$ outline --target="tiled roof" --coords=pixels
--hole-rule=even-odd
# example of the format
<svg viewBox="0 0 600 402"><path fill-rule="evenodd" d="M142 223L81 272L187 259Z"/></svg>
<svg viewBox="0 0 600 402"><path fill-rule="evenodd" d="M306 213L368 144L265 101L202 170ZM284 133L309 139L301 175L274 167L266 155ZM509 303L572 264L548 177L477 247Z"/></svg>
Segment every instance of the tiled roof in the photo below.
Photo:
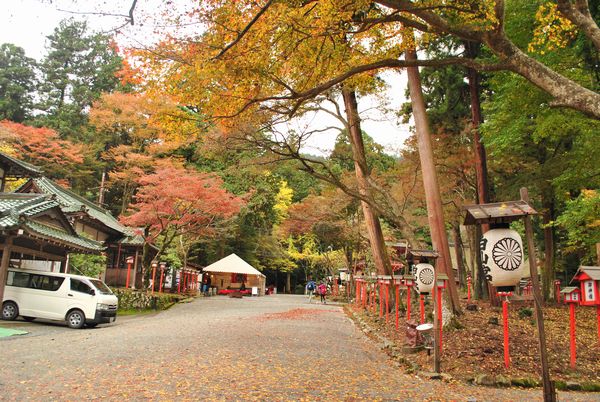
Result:
<svg viewBox="0 0 600 402"><path fill-rule="evenodd" d="M127 229L115 218L106 210L73 192L64 188L46 177L40 177L31 179L40 190L46 194L54 195L61 206L61 208L64 212L69 213L80 211L87 213L92 218L99 221L106 226L116 231L127 235Z"/></svg>
<svg viewBox="0 0 600 402"><path fill-rule="evenodd" d="M53 208L60 210L60 205L54 198L46 195L30 194L5 193L0 195L0 229L22 229L31 236L61 243L67 246L83 251L100 251L105 249L101 243L82 237L76 234L73 229L71 233L56 227L51 226L32 220L35 216Z"/></svg>
<svg viewBox="0 0 600 402"><path fill-rule="evenodd" d="M25 228L30 234L39 236L48 239L56 241L56 240L74 246L92 251L100 251L105 250L105 247L99 242L76 235L72 235L59 229L38 223L34 221L26 221L24 224Z"/></svg>
<svg viewBox="0 0 600 402"><path fill-rule="evenodd" d="M0 152L0 164L11 166L8 170L9 176L24 177L35 177L40 176L43 172L42 168L23 161L17 159L11 156L4 153Z"/></svg>
<svg viewBox="0 0 600 402"><path fill-rule="evenodd" d="M123 245L134 246L143 246L145 242L144 236L140 233L144 233L142 228L125 227L125 236L117 242Z"/></svg>

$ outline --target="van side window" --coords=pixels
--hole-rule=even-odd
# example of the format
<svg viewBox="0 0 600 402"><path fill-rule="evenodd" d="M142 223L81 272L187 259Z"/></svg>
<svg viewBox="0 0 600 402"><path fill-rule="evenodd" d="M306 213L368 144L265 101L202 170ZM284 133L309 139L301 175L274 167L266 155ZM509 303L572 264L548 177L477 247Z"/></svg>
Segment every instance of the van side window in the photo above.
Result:
<svg viewBox="0 0 600 402"><path fill-rule="evenodd" d="M61 285L65 278L59 277L50 276L42 275L32 275L31 283L30 287L50 291L55 291L59 289Z"/></svg>
<svg viewBox="0 0 600 402"><path fill-rule="evenodd" d="M37 274L24 273L24 272L9 271L8 273L6 285L11 286L45 290L50 291L57 291L63 283L64 279L63 277L59 277Z"/></svg>
<svg viewBox="0 0 600 402"><path fill-rule="evenodd" d="M72 290L88 294L91 294L91 287L82 281L77 279L71 278L70 281L70 286L71 290Z"/></svg>
<svg viewBox="0 0 600 402"><path fill-rule="evenodd" d="M21 287L28 287L29 285L30 274L28 273L12 271L9 271L8 273L6 285L10 286Z"/></svg>

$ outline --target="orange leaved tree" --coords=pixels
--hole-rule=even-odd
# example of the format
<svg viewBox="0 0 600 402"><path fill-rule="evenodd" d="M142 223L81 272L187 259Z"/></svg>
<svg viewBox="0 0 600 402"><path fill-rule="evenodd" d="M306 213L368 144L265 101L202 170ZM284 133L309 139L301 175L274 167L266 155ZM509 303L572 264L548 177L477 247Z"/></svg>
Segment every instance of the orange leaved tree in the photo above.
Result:
<svg viewBox="0 0 600 402"><path fill-rule="evenodd" d="M138 227L144 227L147 243L157 246L159 257L177 239L185 238L187 242L196 241L203 237L213 236L226 220L236 215L244 204L243 199L234 195L223 188L223 181L216 176L183 168L171 167L158 168L155 173L142 176L138 179L139 187L129 210L130 215L121 217L121 221L125 224ZM144 250L143 266L144 275L149 262L147 246Z"/></svg>

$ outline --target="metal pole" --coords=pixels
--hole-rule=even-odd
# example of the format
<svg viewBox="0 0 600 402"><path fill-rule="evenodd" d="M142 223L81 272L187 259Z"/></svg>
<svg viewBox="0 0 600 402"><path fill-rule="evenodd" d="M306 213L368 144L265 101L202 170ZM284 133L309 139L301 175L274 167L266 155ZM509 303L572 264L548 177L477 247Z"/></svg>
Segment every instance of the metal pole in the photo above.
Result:
<svg viewBox="0 0 600 402"><path fill-rule="evenodd" d="M527 240L531 281L535 310L536 321L538 332L538 342L542 373L543 393L545 402L556 402L556 395L553 383L550 378L545 334L543 313L542 308L542 302L537 267L537 261L534 243L534 239L531 218L529 215L525 215L524 219L526 236ZM520 193L522 200L529 202L529 197L527 188L521 188Z"/></svg>
<svg viewBox="0 0 600 402"><path fill-rule="evenodd" d="M420 294L420 324L423 324L425 321L425 312L424 299L424 295Z"/></svg>

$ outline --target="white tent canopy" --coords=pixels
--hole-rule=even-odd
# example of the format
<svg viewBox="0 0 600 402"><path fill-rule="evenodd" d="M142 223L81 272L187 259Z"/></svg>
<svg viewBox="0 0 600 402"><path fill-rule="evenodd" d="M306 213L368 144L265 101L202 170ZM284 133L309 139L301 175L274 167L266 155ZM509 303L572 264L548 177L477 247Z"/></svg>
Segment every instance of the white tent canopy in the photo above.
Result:
<svg viewBox="0 0 600 402"><path fill-rule="evenodd" d="M258 276L265 277L262 273L253 267L238 256L234 253L208 266L203 269L204 272L223 273L230 273L243 274L254 275Z"/></svg>

